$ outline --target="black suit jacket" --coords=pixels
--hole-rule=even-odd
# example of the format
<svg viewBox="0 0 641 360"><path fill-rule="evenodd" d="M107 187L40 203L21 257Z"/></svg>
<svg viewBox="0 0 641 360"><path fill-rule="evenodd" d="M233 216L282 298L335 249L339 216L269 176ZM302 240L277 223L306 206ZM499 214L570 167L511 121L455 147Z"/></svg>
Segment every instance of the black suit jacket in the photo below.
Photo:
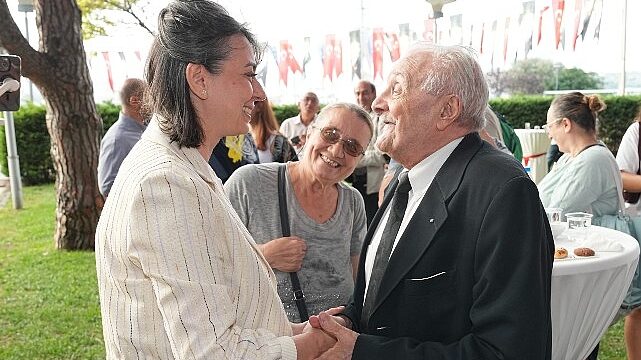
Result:
<svg viewBox="0 0 641 360"><path fill-rule="evenodd" d="M361 255L353 298L344 313L352 322L354 329L359 332L352 359L550 359L551 347L550 286L554 247L551 231L535 185L514 158L502 153L480 139L476 132L466 136L443 165L430 186L394 250L383 278L373 313L367 325L359 326L365 288L364 265L368 246L384 211L390 202L393 190L386 197L367 234Z"/></svg>

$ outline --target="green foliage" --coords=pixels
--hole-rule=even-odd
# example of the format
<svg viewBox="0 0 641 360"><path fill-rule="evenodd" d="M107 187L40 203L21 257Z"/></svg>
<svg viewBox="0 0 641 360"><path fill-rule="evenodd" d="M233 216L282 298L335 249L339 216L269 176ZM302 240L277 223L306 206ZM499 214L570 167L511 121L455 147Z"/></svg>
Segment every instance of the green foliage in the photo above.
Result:
<svg viewBox="0 0 641 360"><path fill-rule="evenodd" d="M298 105L275 105L272 107L275 115L279 123L281 123L286 119L298 115L300 111L299 110Z"/></svg>
<svg viewBox="0 0 641 360"><path fill-rule="evenodd" d="M105 132L118 120L121 107L109 101L100 104L96 104L98 114L102 118L103 126Z"/></svg>
<svg viewBox="0 0 641 360"><path fill-rule="evenodd" d="M555 71L552 62L548 60L538 59L519 60L513 67L506 72L505 79L505 90L509 93L517 95L520 94L542 94L546 88L546 84L551 81L554 82Z"/></svg>
<svg viewBox="0 0 641 360"><path fill-rule="evenodd" d="M14 124L16 139L16 143L19 159L21 175L24 185L47 183L55 180L55 174L52 161L50 154L50 138L47 130L45 118L45 107L30 103L22 106L19 110L14 113ZM8 175L8 166L5 127L0 127L0 168L4 174Z"/></svg>
<svg viewBox="0 0 641 360"><path fill-rule="evenodd" d="M54 186L50 185L24 187L24 210L0 208L0 293L0 359L8 360L33 359L105 359L105 352L102 331L94 252L57 251L52 240L55 226L55 210L56 202Z"/></svg>
<svg viewBox="0 0 641 360"><path fill-rule="evenodd" d="M603 81L598 74L591 72L592 73L587 73L580 69L576 68L563 68L559 70L559 90L573 90L596 89L602 88ZM546 90L555 90L554 86L546 86Z"/></svg>
<svg viewBox="0 0 641 360"><path fill-rule="evenodd" d="M532 126L545 124L547 111L553 98L552 96L534 95L522 96L514 96L507 98L497 98L489 101L491 107L497 112L505 116L508 122L515 128L523 128L525 123L529 122Z"/></svg>

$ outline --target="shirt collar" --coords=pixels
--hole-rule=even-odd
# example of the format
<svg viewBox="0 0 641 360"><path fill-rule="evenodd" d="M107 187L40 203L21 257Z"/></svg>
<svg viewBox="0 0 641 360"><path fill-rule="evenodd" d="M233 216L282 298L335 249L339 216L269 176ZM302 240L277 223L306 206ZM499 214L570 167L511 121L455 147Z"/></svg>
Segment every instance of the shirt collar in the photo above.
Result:
<svg viewBox="0 0 641 360"><path fill-rule="evenodd" d="M463 136L452 141L424 159L416 165L410 170L408 175L412 189L412 193L417 195L425 193L440 169L462 140ZM407 171L405 168L403 171Z"/></svg>

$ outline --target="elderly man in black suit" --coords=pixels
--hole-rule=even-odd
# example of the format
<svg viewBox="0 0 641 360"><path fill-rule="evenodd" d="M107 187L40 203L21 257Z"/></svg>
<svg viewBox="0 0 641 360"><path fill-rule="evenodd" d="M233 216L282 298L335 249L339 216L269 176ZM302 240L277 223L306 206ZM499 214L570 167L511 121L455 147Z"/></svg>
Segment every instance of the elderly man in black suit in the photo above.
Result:
<svg viewBox="0 0 641 360"><path fill-rule="evenodd" d="M323 359L551 359L550 285L554 247L550 228L535 185L515 159L495 149L479 137L478 131L484 127L483 112L488 102L488 88L479 64L466 48L419 44L395 64L389 76L387 87L372 105L385 124L377 142L379 148L401 163L404 167L376 215L365 239L352 301L339 316L330 316L334 310L310 318L310 325L322 328L339 341L323 355Z"/></svg>

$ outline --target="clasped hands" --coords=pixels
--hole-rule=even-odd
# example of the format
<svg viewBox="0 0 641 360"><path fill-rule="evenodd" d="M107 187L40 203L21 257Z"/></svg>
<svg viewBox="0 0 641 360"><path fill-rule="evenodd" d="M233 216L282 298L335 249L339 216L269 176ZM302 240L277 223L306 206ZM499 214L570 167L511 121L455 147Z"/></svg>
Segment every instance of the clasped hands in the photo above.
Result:
<svg viewBox="0 0 641 360"><path fill-rule="evenodd" d="M332 308L318 314L310 317L309 321L301 324L293 324L294 333L299 332L295 339L298 355L298 360L310 359L329 360L334 360L351 359L354 346L358 334L346 327L346 319L335 315L341 313L344 307L340 307Z"/></svg>

